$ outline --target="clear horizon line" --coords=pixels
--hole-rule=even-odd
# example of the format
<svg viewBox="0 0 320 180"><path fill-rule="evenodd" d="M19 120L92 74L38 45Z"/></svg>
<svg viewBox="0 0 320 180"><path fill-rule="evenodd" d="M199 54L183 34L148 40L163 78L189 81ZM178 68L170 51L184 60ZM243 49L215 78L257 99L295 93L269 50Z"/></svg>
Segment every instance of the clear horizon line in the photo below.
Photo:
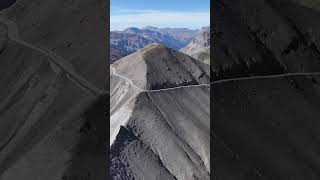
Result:
<svg viewBox="0 0 320 180"><path fill-rule="evenodd" d="M167 29L165 28L176 29L184 29L195 30L199 30L204 27L210 27L210 25L208 25L200 26L199 28L195 28L181 27L169 27L171 26L163 27L159 27L150 25L150 26L139 27L133 26L129 26L125 28L121 29L123 30L117 29L111 29L110 27L110 31L123 31L129 28L145 29L145 28L149 27L153 27L161 29Z"/></svg>
<svg viewBox="0 0 320 180"><path fill-rule="evenodd" d="M190 11L186 12L178 11L169 11L150 10L143 12L139 13L111 14L110 17L110 30L119 30L124 29L127 27L133 27L142 28L146 26L153 26L157 27L162 28L168 27L175 28L183 27L191 29L198 29L209 24L210 24L210 12L202 11Z"/></svg>

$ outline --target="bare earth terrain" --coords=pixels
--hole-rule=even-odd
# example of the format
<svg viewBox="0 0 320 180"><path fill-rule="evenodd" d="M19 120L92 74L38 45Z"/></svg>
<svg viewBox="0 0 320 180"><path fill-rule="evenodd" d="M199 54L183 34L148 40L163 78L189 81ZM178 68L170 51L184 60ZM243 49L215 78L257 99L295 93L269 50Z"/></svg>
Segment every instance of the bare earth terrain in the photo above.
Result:
<svg viewBox="0 0 320 180"><path fill-rule="evenodd" d="M24 179L28 180L43 179L50 180L80 178L105 179L108 172L105 168L107 165L105 148L107 116L105 110L106 106L107 82L105 78L106 59L104 33L104 17L96 11L101 4L97 2L67 1L19 0L9 8L1 11L0 20L0 145L0 179L7 180Z"/></svg>

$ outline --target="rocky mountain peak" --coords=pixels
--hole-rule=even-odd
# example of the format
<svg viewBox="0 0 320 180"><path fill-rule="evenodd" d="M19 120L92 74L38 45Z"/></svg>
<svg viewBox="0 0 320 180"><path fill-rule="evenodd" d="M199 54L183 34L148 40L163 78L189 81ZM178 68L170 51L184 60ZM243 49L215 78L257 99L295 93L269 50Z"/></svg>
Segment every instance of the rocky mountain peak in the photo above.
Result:
<svg viewBox="0 0 320 180"><path fill-rule="evenodd" d="M158 89L174 87L185 85L191 85L209 83L209 66L194 59L182 53L167 47L161 44L154 43L145 47L130 55L125 57L114 63L111 67L118 73L133 81L139 88L144 89Z"/></svg>
<svg viewBox="0 0 320 180"><path fill-rule="evenodd" d="M130 27L130 28L125 29L123 32L131 34L132 33L142 33L142 30L139 29L134 27Z"/></svg>

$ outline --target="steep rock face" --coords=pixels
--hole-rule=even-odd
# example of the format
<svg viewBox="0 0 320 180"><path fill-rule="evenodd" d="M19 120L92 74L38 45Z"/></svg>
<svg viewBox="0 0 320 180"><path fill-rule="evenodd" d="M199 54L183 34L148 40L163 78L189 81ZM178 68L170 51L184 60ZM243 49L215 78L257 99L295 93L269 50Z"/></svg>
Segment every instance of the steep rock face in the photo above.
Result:
<svg viewBox="0 0 320 180"><path fill-rule="evenodd" d="M50 180L80 178L105 179L107 172L105 168L107 164L105 148L106 136L105 92L106 86L105 73L101 66L106 66L105 48L98 42L105 42L102 37L105 33L94 32L92 36L87 36L88 30L95 31L92 27L103 26L104 22L96 13L98 3L92 3L85 7L82 1L73 1L73 7L65 1L26 1L20 0L11 7L1 12L0 25L0 120L0 180L19 179L33 180L38 179L46 179ZM92 23L84 23L81 28L76 28L83 15L74 9L91 11L86 18L93 19ZM73 40L71 44L65 44L69 37ZM73 29L79 29L78 33ZM89 59L89 54L93 55Z"/></svg>
<svg viewBox="0 0 320 180"><path fill-rule="evenodd" d="M157 89L173 87L184 85L209 83L209 66L194 59L184 54L166 47L162 45L158 44L152 44L134 53L125 57L113 64L112 67L119 73L123 75L129 79L134 83L141 89Z"/></svg>
<svg viewBox="0 0 320 180"><path fill-rule="evenodd" d="M214 52L212 63L214 74L213 79L220 79L233 77L248 76L266 74L279 74L285 72L303 72L318 71L320 66L319 61L320 55L317 47L318 31L319 24L312 21L305 21L301 19L315 19L320 15L313 10L306 12L306 7L293 3L288 0L284 1L262 0L254 1L248 0L239 2L231 0L217 1L215 8L214 24L213 43L214 41L213 54Z"/></svg>
<svg viewBox="0 0 320 180"><path fill-rule="evenodd" d="M160 59L166 57L166 63L176 63L176 58L181 56L188 57L158 44L154 44L147 47L114 63L111 67L111 100L110 104L111 108L111 132L110 136L111 160L111 173L115 179L191 179L209 179L210 171L210 124L209 85L203 85L193 86L195 81L185 81L183 88L180 83L175 84L174 88L168 88L166 81L173 82L177 81L176 77L163 70L164 72L159 71L162 67L162 63ZM169 66L174 73L184 73L183 77L193 79L195 71L200 71L199 66L204 73L208 72L209 66L190 58L185 58L186 64L190 64L190 66L176 65ZM172 56L175 52L179 56ZM149 71L150 78L146 77ZM209 82L208 76L205 82ZM157 84L157 86L152 86L152 84Z"/></svg>
<svg viewBox="0 0 320 180"><path fill-rule="evenodd" d="M193 57L196 59L197 59L208 64L210 64L210 27L203 27L186 47L182 48L180 51Z"/></svg>

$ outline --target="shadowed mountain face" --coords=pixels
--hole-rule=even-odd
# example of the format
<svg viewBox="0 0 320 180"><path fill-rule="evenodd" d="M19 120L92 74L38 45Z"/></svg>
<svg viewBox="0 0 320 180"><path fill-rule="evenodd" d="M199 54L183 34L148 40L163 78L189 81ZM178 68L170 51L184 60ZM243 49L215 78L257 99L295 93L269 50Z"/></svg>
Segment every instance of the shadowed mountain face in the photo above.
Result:
<svg viewBox="0 0 320 180"><path fill-rule="evenodd" d="M107 172L105 167L107 166L105 149L107 116L105 110L107 101L105 96L107 87L105 76L105 70L107 62L105 42L105 18L97 11L100 5L106 6L97 2L74 1L20 0L9 8L2 11L0 19L0 131L0 180L7 180L23 179L27 180L44 179L48 180L84 178L89 177L93 179L105 179Z"/></svg>
<svg viewBox="0 0 320 180"><path fill-rule="evenodd" d="M4 9L9 7L17 1L15 0L2 0L0 3L0 10Z"/></svg>
<svg viewBox="0 0 320 180"><path fill-rule="evenodd" d="M319 131L320 106L319 101L320 93L320 76L309 72L320 72L319 35L319 23L315 22L320 18L320 14L313 1L266 0L250 1L222 0L217 2L214 11L216 13L213 20L215 24L213 38L213 58L212 63L214 75L213 79L223 79L236 77L252 76L272 74L288 74L280 76L271 76L263 78L222 81L214 83L211 87L213 92L211 99L211 111L213 115L211 121L211 141L212 161L211 170L213 179L245 180L250 179L295 179L299 180L308 179L320 179ZM298 73L305 71L304 75L291 75L286 73Z"/></svg>
<svg viewBox="0 0 320 180"><path fill-rule="evenodd" d="M277 74L285 72L305 72L316 71L320 69L319 36L319 23L316 23L316 17L319 17L319 12L296 3L292 3L288 0L279 1L267 0L263 0L255 1L247 0L239 2L231 0L217 1L215 8L213 43L214 41L213 54L214 52L212 63L214 74L213 79L221 79L225 78L267 74Z"/></svg>
<svg viewBox="0 0 320 180"><path fill-rule="evenodd" d="M194 58L199 60L207 64L210 64L210 27L203 27L202 29L198 31L196 35L188 45L180 50L180 51L193 57Z"/></svg>
<svg viewBox="0 0 320 180"><path fill-rule="evenodd" d="M110 94L110 111L111 119L110 123L111 172L113 179L125 180L130 179L202 179L209 179L210 169L210 140L209 129L210 125L209 85L209 66L184 54L157 44L152 44L122 59L111 65Z"/></svg>

